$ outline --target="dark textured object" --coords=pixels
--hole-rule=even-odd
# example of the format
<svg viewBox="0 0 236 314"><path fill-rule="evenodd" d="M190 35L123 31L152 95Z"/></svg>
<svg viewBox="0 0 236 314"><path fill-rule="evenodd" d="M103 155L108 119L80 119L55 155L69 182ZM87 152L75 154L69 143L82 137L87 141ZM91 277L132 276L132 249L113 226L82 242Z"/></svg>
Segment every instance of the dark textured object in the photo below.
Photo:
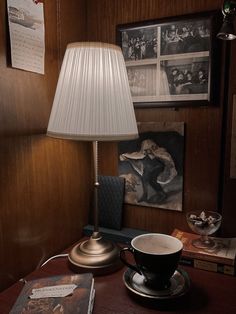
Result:
<svg viewBox="0 0 236 314"><path fill-rule="evenodd" d="M99 230L103 237L104 238L111 241L123 243L128 244L130 244L131 240L135 237L141 234L148 233L150 233L148 231L136 229L128 228L122 228L121 230L117 230L106 228L100 227ZM93 232L93 225L86 225L83 229L83 234L86 236L91 236Z"/></svg>
<svg viewBox="0 0 236 314"><path fill-rule="evenodd" d="M99 176L100 190L99 188L98 197L99 219L99 225L103 227L115 229L120 230L122 226L122 215L123 211L124 193L124 179L117 176Z"/></svg>
<svg viewBox="0 0 236 314"><path fill-rule="evenodd" d="M99 219L99 226L113 229L117 230L121 230L122 224L122 217L123 209L124 195L125 183L123 178L116 176L99 176L99 180L100 186L98 190L98 197Z"/></svg>
<svg viewBox="0 0 236 314"><path fill-rule="evenodd" d="M90 311L93 307L94 295L94 281L93 277L91 273L85 273L87 274L59 275L51 276L27 281L24 286L19 295L13 307L9 314L30 313L59 313L63 312L70 313L90 313ZM54 296L55 290L50 289L47 287L54 286L58 286L58 290L60 285L70 285L75 283L76 287L71 294L65 297L61 296ZM33 289L39 289L48 288L46 292L52 295L49 297L31 298L39 293L33 292ZM60 292L64 292L61 289L60 287Z"/></svg>
<svg viewBox="0 0 236 314"><path fill-rule="evenodd" d="M121 249L120 254L120 258L123 263L132 270L145 278L145 283L149 288L161 290L169 288L171 278L177 269L182 251L183 245L181 241L175 237L164 234L156 233L151 233L149 234L142 234L136 237L131 241L131 245ZM134 262L131 262L127 259L128 255L133 255Z"/></svg>
<svg viewBox="0 0 236 314"><path fill-rule="evenodd" d="M192 314L236 313L236 300L235 296L236 286L236 282L235 277L231 276L222 275L212 272L205 271L186 266L180 267L187 272L191 281L191 286L188 294L180 298L163 300L158 300L141 296L134 293L125 287L122 277L126 274L127 270L123 268L107 276L97 276L95 279L95 298L93 314L129 313L142 314L175 314L179 313ZM25 278L27 280L32 280L48 276L48 277L63 274L72 274L67 262L67 258L56 258L44 266L37 269ZM0 314L8 314L16 299L22 289L22 282L18 281L8 289L0 293ZM71 250L71 247L62 252L65 253Z"/></svg>

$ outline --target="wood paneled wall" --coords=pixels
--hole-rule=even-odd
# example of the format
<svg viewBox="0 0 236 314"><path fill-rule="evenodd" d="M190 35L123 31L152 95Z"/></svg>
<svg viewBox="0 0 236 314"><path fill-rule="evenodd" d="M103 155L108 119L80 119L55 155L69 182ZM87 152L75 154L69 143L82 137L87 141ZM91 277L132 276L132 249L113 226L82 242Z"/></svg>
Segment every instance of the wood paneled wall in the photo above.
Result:
<svg viewBox="0 0 236 314"><path fill-rule="evenodd" d="M236 64L236 40L233 41L228 43L229 53L229 72L228 81L226 87L226 97L225 102L227 102L224 112L224 122L223 129L226 131L223 135L223 143L225 152L222 156L222 179L221 183L222 189L222 199L220 205L222 209L223 218L223 222L222 229L224 235L229 236L236 236L236 225L235 227L236 215L235 207L236 201L236 178L231 176L230 172L231 154L231 149L236 146L231 147L231 139L233 135L235 141L235 135L232 134L232 126L233 104L233 98L236 98L236 70L235 72ZM233 154L235 157L235 150ZM236 26L236 20L235 23Z"/></svg>
<svg viewBox="0 0 236 314"><path fill-rule="evenodd" d="M172 109L136 109L136 113L137 121L141 122L152 121L156 122L163 121L181 121L185 122L185 153L184 176L184 191L183 212L176 212L160 209L137 206L126 205L124 217L124 225L128 227L133 227L158 232L164 232L171 233L174 227L189 230L186 222L185 215L187 211L196 209L205 210L214 210L221 211L220 205L222 176L220 169L222 142L222 129L223 107L228 105L224 103L223 90L223 84L221 84L221 90L220 97L216 106L192 108L181 108L176 111ZM89 16L87 28L89 40L100 41L115 43L116 37L116 25L138 21L174 16L221 9L222 0L171 0L167 1L159 0L103 0L99 1L93 0L88 0L88 8ZM117 174L117 146L114 144L106 144L101 147L101 167L104 174ZM228 219L229 220L236 216L232 209L227 211ZM232 228L227 231L236 237L236 230ZM222 64L219 64L219 69L225 65L222 57Z"/></svg>
<svg viewBox="0 0 236 314"><path fill-rule="evenodd" d="M46 258L60 251L80 237L83 225L87 222L91 191L90 168L90 148L89 144L51 139L45 136L50 111L62 58L68 42L87 40L101 41L115 43L116 25L119 24L198 12L209 10L220 9L223 0L111 0L74 0L68 1L56 0L44 1L45 12L46 45L45 76L11 68L7 63L9 52L7 48L9 40L7 36L6 1L0 0L0 76L0 249L0 289L6 287L35 268ZM184 211L180 213L171 211L137 206L125 206L124 225L131 227L153 231L170 233L174 227L186 229L185 212L192 209L204 209L219 210L219 188L221 179L220 175L222 123L223 115L223 98L222 94L216 107L182 108L176 111L169 109L137 109L136 114L138 121L184 121L186 126L184 192ZM100 146L100 172L105 175L117 175L117 145L113 143L106 143ZM230 222L233 207L226 210L227 217L226 221ZM229 224L228 233L232 233L233 223ZM235 70L232 70L231 77L235 78Z"/></svg>
<svg viewBox="0 0 236 314"><path fill-rule="evenodd" d="M90 181L90 146L86 143L58 140L50 138L45 135L59 71L63 55L68 42L86 40L86 0L61 1L57 0L44 1L46 47L45 60L45 75L14 69L7 62L9 52L8 48L6 9L6 0L0 0L0 139L0 275L0 290L6 287L40 265L45 259L61 251L81 237L83 227L87 222L91 186Z"/></svg>

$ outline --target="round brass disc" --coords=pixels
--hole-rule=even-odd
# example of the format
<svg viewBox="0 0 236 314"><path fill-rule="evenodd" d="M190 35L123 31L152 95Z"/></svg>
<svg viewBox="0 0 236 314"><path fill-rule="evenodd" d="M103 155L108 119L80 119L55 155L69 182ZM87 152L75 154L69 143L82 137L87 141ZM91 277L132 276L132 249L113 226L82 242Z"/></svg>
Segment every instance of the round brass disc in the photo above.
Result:
<svg viewBox="0 0 236 314"><path fill-rule="evenodd" d="M68 259L71 264L72 268L76 271L87 271L91 272L95 274L102 274L107 272L111 272L116 270L122 266L120 261L119 254L120 248L119 250L118 246L111 242L103 239L99 232L94 232L90 238L90 239L81 242L74 247L69 254Z"/></svg>

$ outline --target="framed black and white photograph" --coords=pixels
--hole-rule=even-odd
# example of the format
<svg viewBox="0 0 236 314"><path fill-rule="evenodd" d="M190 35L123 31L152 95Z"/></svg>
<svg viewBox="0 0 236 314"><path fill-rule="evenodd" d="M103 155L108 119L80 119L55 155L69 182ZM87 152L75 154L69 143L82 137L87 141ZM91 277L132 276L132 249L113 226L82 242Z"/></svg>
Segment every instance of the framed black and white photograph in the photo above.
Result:
<svg viewBox="0 0 236 314"><path fill-rule="evenodd" d="M135 205L160 208L171 210L182 211L183 195L184 136L184 122L143 122L138 124L139 138L135 140L120 142L118 146L118 172L120 177L125 179L125 203Z"/></svg>
<svg viewBox="0 0 236 314"><path fill-rule="evenodd" d="M218 20L216 12L207 12L194 15L171 18L154 21L150 21L121 25L117 25L117 44L121 47L126 64L129 82L134 105L138 107L172 106L199 105L208 105L214 103L214 95L218 88L220 76L217 66L217 62L219 55L218 42L216 38Z"/></svg>

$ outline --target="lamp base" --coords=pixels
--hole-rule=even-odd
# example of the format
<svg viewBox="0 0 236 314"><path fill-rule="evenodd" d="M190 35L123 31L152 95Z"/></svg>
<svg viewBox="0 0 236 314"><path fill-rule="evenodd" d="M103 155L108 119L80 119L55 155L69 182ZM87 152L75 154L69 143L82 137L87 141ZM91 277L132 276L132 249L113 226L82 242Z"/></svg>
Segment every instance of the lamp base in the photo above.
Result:
<svg viewBox="0 0 236 314"><path fill-rule="evenodd" d="M68 258L71 266L74 271L91 272L95 275L98 275L112 272L117 270L122 267L122 264L119 257L119 252L120 250L117 245L109 241L103 239L99 232L93 232L92 236L88 239L78 244L73 248L69 254Z"/></svg>

